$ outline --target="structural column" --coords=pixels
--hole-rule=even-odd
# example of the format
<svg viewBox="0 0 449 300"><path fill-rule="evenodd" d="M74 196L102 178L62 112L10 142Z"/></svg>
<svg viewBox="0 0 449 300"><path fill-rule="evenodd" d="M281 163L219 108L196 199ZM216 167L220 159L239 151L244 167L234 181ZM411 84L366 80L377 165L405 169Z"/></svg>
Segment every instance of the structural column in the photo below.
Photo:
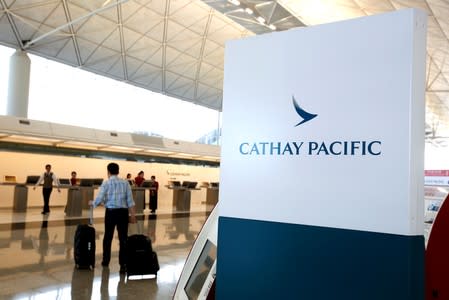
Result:
<svg viewBox="0 0 449 300"><path fill-rule="evenodd" d="M27 118L28 112L29 83L30 79L30 60L26 52L21 50L17 50L10 58L10 65L8 89L7 115L12 116Z"/></svg>

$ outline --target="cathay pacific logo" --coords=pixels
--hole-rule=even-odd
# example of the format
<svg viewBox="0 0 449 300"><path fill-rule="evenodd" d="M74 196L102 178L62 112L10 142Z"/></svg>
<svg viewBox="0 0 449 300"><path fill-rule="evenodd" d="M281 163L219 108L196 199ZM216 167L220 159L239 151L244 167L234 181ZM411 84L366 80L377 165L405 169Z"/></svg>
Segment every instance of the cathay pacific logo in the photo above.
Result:
<svg viewBox="0 0 449 300"><path fill-rule="evenodd" d="M302 119L299 123L295 125L295 127L300 125L311 120L317 116L317 114L313 114L306 111L300 107L296 100L294 96L292 96L292 99L294 107L297 113Z"/></svg>
<svg viewBox="0 0 449 300"><path fill-rule="evenodd" d="M382 141L378 139L362 139L358 138L353 140L349 139L323 140L276 140L272 141L268 140L256 141L242 141L238 147L238 151L241 155L248 156L362 156L373 156L377 157L382 155ZM313 119L319 115L310 113L300 107L294 96L292 96L293 105L297 113L302 120L294 126L296 127Z"/></svg>
<svg viewBox="0 0 449 300"><path fill-rule="evenodd" d="M239 151L241 155L274 156L285 156L289 155L296 156L379 156L382 152L382 142L378 140L352 140L316 141L303 141L297 140L295 141L262 141L258 142L253 141L243 142L239 144Z"/></svg>

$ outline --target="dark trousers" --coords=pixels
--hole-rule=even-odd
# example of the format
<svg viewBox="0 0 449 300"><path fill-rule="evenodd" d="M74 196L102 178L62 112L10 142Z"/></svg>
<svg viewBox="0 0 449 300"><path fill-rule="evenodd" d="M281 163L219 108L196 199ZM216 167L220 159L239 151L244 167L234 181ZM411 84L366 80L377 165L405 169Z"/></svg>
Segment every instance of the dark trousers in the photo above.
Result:
<svg viewBox="0 0 449 300"><path fill-rule="evenodd" d="M149 207L151 211L155 211L157 208L158 199L158 195L157 194L155 195L151 195L150 193L149 202Z"/></svg>
<svg viewBox="0 0 449 300"><path fill-rule="evenodd" d="M52 187L48 188L46 188L44 187L42 191L43 191L44 206L43 211L44 212L50 212L49 205L50 196L53 188Z"/></svg>
<svg viewBox="0 0 449 300"><path fill-rule="evenodd" d="M117 227L117 229L119 240L119 265L126 265L126 247L128 228L128 208L110 209L106 208L105 213L105 231L103 241L103 263L109 264L111 256L111 246L113 238L115 227Z"/></svg>

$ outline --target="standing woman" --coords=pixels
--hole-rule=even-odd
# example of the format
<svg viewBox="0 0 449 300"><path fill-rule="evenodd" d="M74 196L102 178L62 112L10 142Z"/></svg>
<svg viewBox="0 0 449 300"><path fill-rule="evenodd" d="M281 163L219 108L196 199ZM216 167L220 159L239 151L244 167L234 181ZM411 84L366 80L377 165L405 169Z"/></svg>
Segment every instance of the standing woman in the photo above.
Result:
<svg viewBox="0 0 449 300"><path fill-rule="evenodd" d="M137 177L135 177L134 181L136 186L139 187L141 187L142 184L145 180L144 175L144 171L141 171L139 172Z"/></svg>
<svg viewBox="0 0 449 300"><path fill-rule="evenodd" d="M57 184L58 192L60 192L60 184L58 179L55 174L51 171L51 165L47 164L45 167L46 170L40 177L33 188L34 191L38 185L43 181L43 195L44 205L43 210L41 213L45 215L50 213L49 204L50 197L53 187L53 183Z"/></svg>
<svg viewBox="0 0 449 300"><path fill-rule="evenodd" d="M77 177L76 179L77 173L74 171L72 171L71 174L70 182L72 186L76 186L77 184Z"/></svg>
<svg viewBox="0 0 449 300"><path fill-rule="evenodd" d="M158 189L159 185L157 181L155 180L156 178L153 174L151 177L151 182L153 182L152 186L151 186L150 190L149 207L150 207L151 213L155 213L156 209L157 209L158 193Z"/></svg>
<svg viewBox="0 0 449 300"><path fill-rule="evenodd" d="M126 177L126 179L132 188L133 185L134 187L134 180L132 178L132 174L130 173L128 173Z"/></svg>

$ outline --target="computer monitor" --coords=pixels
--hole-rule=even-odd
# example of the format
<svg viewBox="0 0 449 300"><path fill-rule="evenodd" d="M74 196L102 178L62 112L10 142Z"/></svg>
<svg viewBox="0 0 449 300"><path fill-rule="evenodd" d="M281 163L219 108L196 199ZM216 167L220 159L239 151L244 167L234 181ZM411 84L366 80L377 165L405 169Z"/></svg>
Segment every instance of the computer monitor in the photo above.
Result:
<svg viewBox="0 0 449 300"><path fill-rule="evenodd" d="M171 181L171 186L176 187L182 186L181 185L180 181Z"/></svg>
<svg viewBox="0 0 449 300"><path fill-rule="evenodd" d="M191 189L195 189L197 185L197 182L189 182L187 188Z"/></svg>
<svg viewBox="0 0 449 300"><path fill-rule="evenodd" d="M17 182L16 177L17 176L11 175L5 175L4 178L4 182L7 183L15 183Z"/></svg>
<svg viewBox="0 0 449 300"><path fill-rule="evenodd" d="M94 187L95 186L100 186L102 184L103 180L103 178L95 178L93 179L92 179Z"/></svg>
<svg viewBox="0 0 449 300"><path fill-rule="evenodd" d="M29 175L31 176L27 176L26 183L27 184L36 184L40 177L41 176L35 175Z"/></svg>
<svg viewBox="0 0 449 300"><path fill-rule="evenodd" d="M150 188L154 186L154 182L152 181L144 181L141 186L142 187Z"/></svg>
<svg viewBox="0 0 449 300"><path fill-rule="evenodd" d="M189 181L183 181L182 183L182 187L188 188L190 183Z"/></svg>
<svg viewBox="0 0 449 300"><path fill-rule="evenodd" d="M215 188L219 188L219 182L212 182L211 181L210 186Z"/></svg>
<svg viewBox="0 0 449 300"><path fill-rule="evenodd" d="M65 178L60 178L59 181L61 185L71 185L70 180L71 179Z"/></svg>
<svg viewBox="0 0 449 300"><path fill-rule="evenodd" d="M83 178L85 179L81 179L80 182L80 186L89 187L93 186L93 179L89 179Z"/></svg>

